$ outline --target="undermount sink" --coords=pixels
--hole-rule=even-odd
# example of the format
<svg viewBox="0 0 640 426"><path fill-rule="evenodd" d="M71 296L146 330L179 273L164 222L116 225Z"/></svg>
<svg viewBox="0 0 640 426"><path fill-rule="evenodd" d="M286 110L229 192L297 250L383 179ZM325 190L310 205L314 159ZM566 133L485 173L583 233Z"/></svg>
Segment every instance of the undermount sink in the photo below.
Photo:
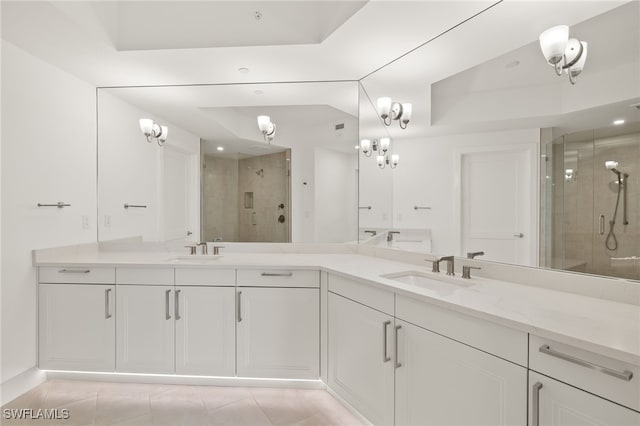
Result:
<svg viewBox="0 0 640 426"><path fill-rule="evenodd" d="M458 289L472 286L474 283L467 283L463 281L457 281L450 280L444 281L434 278L432 274L416 271L404 271L390 274L381 275L381 277L397 281L403 283L427 289L440 293L450 293Z"/></svg>
<svg viewBox="0 0 640 426"><path fill-rule="evenodd" d="M219 254L217 255L181 255L173 257L168 260L173 261L192 261L196 262L203 261L212 261L217 260L224 255Z"/></svg>

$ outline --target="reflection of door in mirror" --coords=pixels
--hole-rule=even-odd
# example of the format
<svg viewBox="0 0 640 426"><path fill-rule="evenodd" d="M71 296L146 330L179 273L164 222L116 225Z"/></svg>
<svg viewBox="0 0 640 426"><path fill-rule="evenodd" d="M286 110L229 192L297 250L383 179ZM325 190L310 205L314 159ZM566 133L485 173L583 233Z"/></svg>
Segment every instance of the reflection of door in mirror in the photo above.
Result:
<svg viewBox="0 0 640 426"><path fill-rule="evenodd" d="M181 151L170 146L166 146L164 152L164 191L162 191L164 198L164 240L171 240L186 238L191 231L190 224L195 222L192 217L194 206L195 195L193 189L192 180L195 175L195 168L198 156Z"/></svg>
<svg viewBox="0 0 640 426"><path fill-rule="evenodd" d="M290 150L263 155L251 156L205 154L203 162L202 184L203 204L203 223L201 240L207 241L256 242L290 242L290 219L288 221L290 201Z"/></svg>

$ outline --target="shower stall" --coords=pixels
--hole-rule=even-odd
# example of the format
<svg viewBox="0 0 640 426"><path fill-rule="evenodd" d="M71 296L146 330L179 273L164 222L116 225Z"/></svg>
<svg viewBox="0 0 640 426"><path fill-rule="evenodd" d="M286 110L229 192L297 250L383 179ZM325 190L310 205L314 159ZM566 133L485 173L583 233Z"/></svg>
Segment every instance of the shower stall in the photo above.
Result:
<svg viewBox="0 0 640 426"><path fill-rule="evenodd" d="M640 123L631 124L571 133L556 138L542 147L542 187L541 266L566 270L640 280Z"/></svg>

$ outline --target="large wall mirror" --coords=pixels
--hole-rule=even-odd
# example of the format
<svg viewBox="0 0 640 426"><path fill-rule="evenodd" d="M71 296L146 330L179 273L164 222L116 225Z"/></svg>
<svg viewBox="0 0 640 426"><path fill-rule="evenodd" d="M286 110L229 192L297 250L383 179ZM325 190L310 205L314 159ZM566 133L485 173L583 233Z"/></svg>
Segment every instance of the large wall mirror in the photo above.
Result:
<svg viewBox="0 0 640 426"><path fill-rule="evenodd" d="M379 237L375 244L411 249L437 254L465 256L469 252L484 251L483 260L637 279L640 278L640 49L640 2L500 2L361 80L363 92L373 103L363 108L375 110L381 98L412 105L412 116L405 130L400 127L400 120L393 120L377 137L391 137L389 154L400 155L397 168L374 170L387 180L386 185L374 179L360 180L360 194L375 193L390 197L389 221L368 225L396 232L387 238ZM588 43L586 64L574 85L565 72L559 77L543 56L538 37L545 30L558 24L568 24L571 36ZM360 149L361 176L363 162L370 161ZM361 242L372 243L371 238L361 232ZM360 210L361 225L369 212Z"/></svg>
<svg viewBox="0 0 640 426"><path fill-rule="evenodd" d="M145 241L189 240L194 241L269 242L344 242L357 240L357 152L354 148L358 141L358 82L313 82L309 83L256 84L105 88L98 89L98 229L100 242L140 236ZM167 138L144 137L139 119L149 119L167 129ZM258 116L268 116L277 129L273 138L265 138L258 125Z"/></svg>

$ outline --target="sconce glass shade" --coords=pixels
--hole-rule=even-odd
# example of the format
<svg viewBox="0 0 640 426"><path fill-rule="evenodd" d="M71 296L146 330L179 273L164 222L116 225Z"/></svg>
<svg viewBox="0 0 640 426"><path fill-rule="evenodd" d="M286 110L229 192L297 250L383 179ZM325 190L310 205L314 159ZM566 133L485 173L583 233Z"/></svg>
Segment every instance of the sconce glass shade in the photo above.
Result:
<svg viewBox="0 0 640 426"><path fill-rule="evenodd" d="M397 154L393 154L391 157L391 162L394 167L399 163L399 155Z"/></svg>
<svg viewBox="0 0 640 426"><path fill-rule="evenodd" d="M257 117L257 120L259 128L262 133L267 133L269 130L269 126L271 123L270 117L265 115L261 115Z"/></svg>
<svg viewBox="0 0 640 426"><path fill-rule="evenodd" d="M383 118L389 115L391 108L392 101L390 97L381 97L377 99L377 104L378 114Z"/></svg>
<svg viewBox="0 0 640 426"><path fill-rule="evenodd" d="M362 139L360 142L360 146L362 150L363 153L366 154L370 151L371 145L371 140L369 139Z"/></svg>
<svg viewBox="0 0 640 426"><path fill-rule="evenodd" d="M168 134L168 128L165 126L160 126L161 130L161 132L159 136L158 135L158 140L161 142L165 142L167 138Z"/></svg>
<svg viewBox="0 0 640 426"><path fill-rule="evenodd" d="M554 65L561 61L565 52L565 51L569 37L569 27L565 25L560 25L548 29L541 34L539 38L541 49L548 63Z"/></svg>
<svg viewBox="0 0 640 426"><path fill-rule="evenodd" d="M386 153L388 151L390 144L391 141L390 138L384 137L385 138L380 138L379 143L380 141L380 150L384 153Z"/></svg>
<svg viewBox="0 0 640 426"><path fill-rule="evenodd" d="M151 136L153 131L153 127L154 123L152 119L148 119L144 118L139 120L139 125L142 132L145 136Z"/></svg>
<svg viewBox="0 0 640 426"><path fill-rule="evenodd" d="M377 164L380 168L384 168L385 166L385 157L381 155L378 155L376 158Z"/></svg>
<svg viewBox="0 0 640 426"><path fill-rule="evenodd" d="M402 113L401 120L406 123L410 121L412 114L412 104L410 103L403 103L402 106Z"/></svg>

